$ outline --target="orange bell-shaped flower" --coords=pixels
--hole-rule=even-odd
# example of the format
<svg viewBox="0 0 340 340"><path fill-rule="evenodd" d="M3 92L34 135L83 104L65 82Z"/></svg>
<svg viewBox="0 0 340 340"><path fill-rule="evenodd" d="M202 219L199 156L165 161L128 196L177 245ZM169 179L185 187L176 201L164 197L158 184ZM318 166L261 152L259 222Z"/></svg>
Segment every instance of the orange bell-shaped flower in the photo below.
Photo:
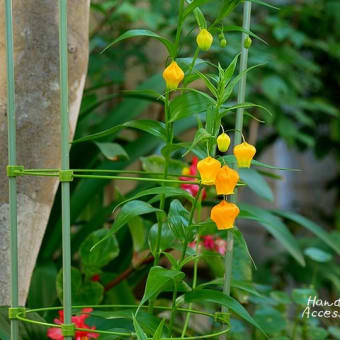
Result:
<svg viewBox="0 0 340 340"><path fill-rule="evenodd" d="M217 195L227 195L234 194L234 189L239 179L239 176L237 172L226 165L224 165L217 173L215 181Z"/></svg>
<svg viewBox="0 0 340 340"><path fill-rule="evenodd" d="M166 83L167 89L172 90L176 89L181 81L182 81L184 77L184 73L182 70L175 61L172 61L169 66L164 69L163 73L163 77Z"/></svg>
<svg viewBox="0 0 340 340"><path fill-rule="evenodd" d="M251 162L256 152L256 148L252 145L247 143L248 142L244 142L235 146L233 152L236 158L238 166L239 168L245 167L249 168L251 164Z"/></svg>
<svg viewBox="0 0 340 340"><path fill-rule="evenodd" d="M224 200L212 208L210 218L216 223L217 227L219 230L228 229L232 228L235 220L239 213L239 208L234 204L228 202Z"/></svg>
<svg viewBox="0 0 340 340"><path fill-rule="evenodd" d="M197 168L200 174L201 178L202 184L207 185L214 185L215 183L216 176L218 171L221 167L221 163L217 160L209 156L209 157L199 161L197 165Z"/></svg>

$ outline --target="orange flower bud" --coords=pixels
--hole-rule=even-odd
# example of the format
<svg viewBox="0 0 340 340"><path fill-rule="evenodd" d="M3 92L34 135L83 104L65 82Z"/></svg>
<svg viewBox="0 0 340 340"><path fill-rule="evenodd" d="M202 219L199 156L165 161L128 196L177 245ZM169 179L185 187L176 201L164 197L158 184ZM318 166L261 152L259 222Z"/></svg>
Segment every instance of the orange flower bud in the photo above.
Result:
<svg viewBox="0 0 340 340"><path fill-rule="evenodd" d="M234 204L228 202L224 200L212 208L210 218L216 223L217 227L219 230L232 228L235 220L239 213L239 208Z"/></svg>
<svg viewBox="0 0 340 340"><path fill-rule="evenodd" d="M256 148L252 145L247 143L248 142L244 142L235 146L233 152L236 158L238 165L239 168L245 167L249 168L251 163L251 161L254 156L256 152Z"/></svg>
<svg viewBox="0 0 340 340"><path fill-rule="evenodd" d="M184 73L182 70L175 61L172 61L170 65L164 69L163 73L163 77L166 83L167 88L171 90L173 90L177 88L179 84L183 79L184 77Z"/></svg>
<svg viewBox="0 0 340 340"><path fill-rule="evenodd" d="M216 190L218 195L227 195L234 194L234 189L239 179L239 175L238 175L237 171L236 171L225 165L217 172L215 183L216 185Z"/></svg>
<svg viewBox="0 0 340 340"><path fill-rule="evenodd" d="M213 41L213 37L207 29L201 29L199 34L197 36L196 41L198 46L201 50L205 51L209 50L211 46Z"/></svg>
<svg viewBox="0 0 340 340"><path fill-rule="evenodd" d="M221 133L217 138L217 144L219 151L224 152L226 152L228 149L230 145L230 137L225 133Z"/></svg>
<svg viewBox="0 0 340 340"><path fill-rule="evenodd" d="M199 161L197 165L197 168L200 174L202 182L202 184L207 185L214 185L215 183L216 174L221 167L221 163L217 160L209 156L209 157Z"/></svg>

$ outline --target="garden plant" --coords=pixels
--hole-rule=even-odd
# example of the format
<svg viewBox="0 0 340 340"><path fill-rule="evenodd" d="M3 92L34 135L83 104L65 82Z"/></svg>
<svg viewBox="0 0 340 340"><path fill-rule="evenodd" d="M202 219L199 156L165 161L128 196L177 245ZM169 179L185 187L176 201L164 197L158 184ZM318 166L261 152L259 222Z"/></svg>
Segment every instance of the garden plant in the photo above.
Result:
<svg viewBox="0 0 340 340"><path fill-rule="evenodd" d="M338 339L340 330L332 319L323 322L301 317L311 297L318 297L318 287L326 280L329 290L327 297L334 300L340 287L339 280L340 267L331 259L340 253L338 232L331 234L312 221L294 212L265 208L244 202L239 194L250 189L261 198L272 200L273 196L265 178L280 180L279 172L297 173L299 169L282 168L257 160L257 145L246 127L272 123L289 141L309 145L308 132L290 135L288 122L286 131L276 122L291 118L279 117L273 98L288 90L274 73L267 77L266 97L255 96L256 80L250 74L268 73L271 66L263 62L249 64L253 49L270 50L268 42L252 31L251 20L254 7L276 14L279 8L260 0L245 1L181 0L171 1L171 13L167 18L173 29L159 23L159 31L143 28L123 29L115 39L97 37L94 30L91 43L97 55L88 69L92 84L85 91L75 139L69 142L68 118L67 57L67 0L60 0L60 70L62 125L62 169L26 169L15 164L15 123L9 115L10 159L8 174L12 187L11 224L15 223L15 181L18 176L55 176L60 179L62 204L55 203L32 281L26 309L18 306L15 277L17 268L12 267L12 277L11 336L6 331L1 318L0 333L6 339L131 339L145 340L178 339ZM112 66L112 61L134 53L144 60L141 45L151 40L166 52L161 73L153 74L136 88L127 90L105 80L105 71L99 70L107 57L108 69L114 67L116 78L123 77L123 67ZM262 268L254 262L242 230L242 222L254 221L263 227L279 245L280 251ZM285 279L275 272L276 266L288 271L303 271L306 275L294 289L287 289ZM10 0L6 0L8 39L8 83L13 84L12 64L11 17ZM122 6L114 1L93 3L93 11L111 15L113 23L118 20L110 9ZM313 238L300 240L286 222L306 228ZM156 119L138 117L151 103L158 112ZM128 0L119 15L134 15L133 7ZM121 192L117 181L135 184L133 190ZM333 115L335 109L324 100L319 109ZM14 113L13 87L9 86L9 113ZM167 12L163 4L151 0L153 11ZM93 112L108 103L108 115ZM302 111L297 117L308 126L308 119ZM104 99L98 99L98 91L109 91ZM127 42L137 41L131 52ZM12 243L12 262L17 257ZM261 140L259 150L265 149L265 140ZM181 137L190 128L190 138ZM131 167L137 160L142 169ZM148 18L151 27L155 17ZM251 89L247 91L248 75ZM287 105L295 106L293 98Z"/></svg>

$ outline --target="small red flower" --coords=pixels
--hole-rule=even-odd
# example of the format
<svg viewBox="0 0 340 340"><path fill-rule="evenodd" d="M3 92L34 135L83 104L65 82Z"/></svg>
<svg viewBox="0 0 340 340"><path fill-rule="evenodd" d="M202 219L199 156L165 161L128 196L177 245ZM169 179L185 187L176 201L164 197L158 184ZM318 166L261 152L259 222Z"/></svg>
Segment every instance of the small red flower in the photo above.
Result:
<svg viewBox="0 0 340 340"><path fill-rule="evenodd" d="M183 175L190 175L195 176L197 173L197 167L198 159L197 157L193 157L192 162L189 168L184 168L183 171ZM199 190L199 185L195 184L186 184L184 183L180 185L182 189L187 191L188 192L195 198ZM180 180L185 181L192 181L193 179L192 177L188 177L182 176L184 177L180 177ZM204 200L206 196L206 192L204 188L202 190L202 200Z"/></svg>
<svg viewBox="0 0 340 340"><path fill-rule="evenodd" d="M227 242L219 237L218 236L210 235L205 235L200 238L198 247L198 251L200 252L202 248L202 246L207 250L213 251L217 252L223 256L225 255L227 247ZM196 247L196 241L192 241L194 242L189 243L189 247L193 249L197 248Z"/></svg>
<svg viewBox="0 0 340 340"><path fill-rule="evenodd" d="M96 274L91 277L91 281L95 282L100 281L100 275L98 274Z"/></svg>
<svg viewBox="0 0 340 340"><path fill-rule="evenodd" d="M89 316L89 314L93 311L91 307L82 309L82 314L76 316L72 316L71 320L77 328L81 328L90 330L94 330L95 326L90 327L84 322ZM91 338L97 339L100 335L89 331L78 331L78 329L75 333L75 340L87 340ZM64 340L61 328L52 327L48 329L47 335L50 339L59 340ZM60 325L64 323L64 314L63 310L58 311L59 315L59 320L58 318L54 319L55 323Z"/></svg>

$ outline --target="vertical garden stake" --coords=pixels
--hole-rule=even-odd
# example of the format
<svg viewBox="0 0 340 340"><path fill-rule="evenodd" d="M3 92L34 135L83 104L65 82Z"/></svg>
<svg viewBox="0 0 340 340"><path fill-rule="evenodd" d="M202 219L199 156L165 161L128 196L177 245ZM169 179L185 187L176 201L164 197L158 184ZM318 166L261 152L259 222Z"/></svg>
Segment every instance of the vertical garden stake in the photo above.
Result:
<svg viewBox="0 0 340 340"><path fill-rule="evenodd" d="M69 170L69 127L68 92L68 61L67 18L67 0L59 0L59 40L60 62L60 99L61 121L61 174L65 173L65 171ZM65 180L64 176L61 176L62 204L62 243L63 265L63 294L64 322L66 326L71 324L72 309L71 292L71 255L70 232L70 185L69 181ZM64 340L71 340L73 336L65 336Z"/></svg>
<svg viewBox="0 0 340 340"><path fill-rule="evenodd" d="M7 77L7 104L8 126L8 154L9 166L16 166L16 129L15 106L15 94L14 71L13 35L13 31L12 0L5 0L6 26L6 43ZM10 236L11 285L11 307L14 311L18 306L18 255L17 232L17 204L16 181L16 176L9 176L9 214ZM19 322L15 317L11 317L11 340L19 340Z"/></svg>
<svg viewBox="0 0 340 340"><path fill-rule="evenodd" d="M240 67L240 73L244 73L240 80L237 101L238 105L244 103L245 98L246 82L246 73L248 58L248 49L244 47L244 42L248 35L248 34L242 32L242 37ZM225 273L224 286L223 290L226 295L230 295L230 290L232 270L233 242L233 233L232 229L227 231L227 251L225 257ZM243 125L243 117L244 109L240 107L237 111L236 116L235 128L234 145L240 144ZM243 23L242 25L245 30L249 31L250 27L251 7L251 1L245 1L243 11ZM235 191L235 195L231 195L231 201L236 204L237 198L237 191ZM225 340L226 336L224 335L220 337ZM226 310L225 308L221 309L225 312ZM237 167L236 163L234 167Z"/></svg>

